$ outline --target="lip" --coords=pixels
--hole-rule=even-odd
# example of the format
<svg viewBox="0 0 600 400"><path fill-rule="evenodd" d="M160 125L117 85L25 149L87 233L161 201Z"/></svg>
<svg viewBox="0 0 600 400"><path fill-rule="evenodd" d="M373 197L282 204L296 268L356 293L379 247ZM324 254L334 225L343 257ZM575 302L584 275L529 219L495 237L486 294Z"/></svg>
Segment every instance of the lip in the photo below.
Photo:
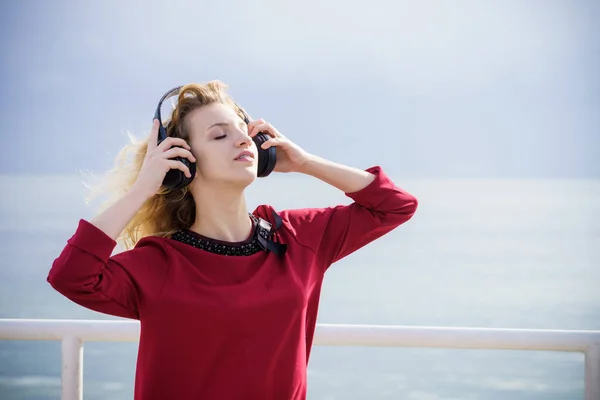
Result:
<svg viewBox="0 0 600 400"><path fill-rule="evenodd" d="M242 151L233 159L236 160L240 157L246 155L253 159L254 159L254 154L252 152L248 151Z"/></svg>

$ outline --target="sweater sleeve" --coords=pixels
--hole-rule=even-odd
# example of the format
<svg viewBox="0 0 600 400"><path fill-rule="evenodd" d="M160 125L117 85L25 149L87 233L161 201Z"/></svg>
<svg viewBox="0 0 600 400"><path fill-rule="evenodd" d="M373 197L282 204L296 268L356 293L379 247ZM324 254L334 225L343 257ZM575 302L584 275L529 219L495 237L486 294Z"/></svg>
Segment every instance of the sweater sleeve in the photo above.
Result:
<svg viewBox="0 0 600 400"><path fill-rule="evenodd" d="M306 246L311 247L316 253L318 261L325 270L332 264L382 236L409 220L415 214L418 204L416 197L395 185L379 165L366 169L375 175L375 179L368 185L360 191L345 194L354 201L350 204L324 208L313 208L288 211L285 215L299 242Z"/></svg>
<svg viewBox="0 0 600 400"><path fill-rule="evenodd" d="M52 265L47 278L48 283L57 291L72 301L94 311L125 318L139 319L144 298L160 291L166 275L166 250L159 246L147 245L148 241L141 240L135 248L110 256L118 243L94 225L82 219L75 232ZM147 243L141 247L139 243Z"/></svg>

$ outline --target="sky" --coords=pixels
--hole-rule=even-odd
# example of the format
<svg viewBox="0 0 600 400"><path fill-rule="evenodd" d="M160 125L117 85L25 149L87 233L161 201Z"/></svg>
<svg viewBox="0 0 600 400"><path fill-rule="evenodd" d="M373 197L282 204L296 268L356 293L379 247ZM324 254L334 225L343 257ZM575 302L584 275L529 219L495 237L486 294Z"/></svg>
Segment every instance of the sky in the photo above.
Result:
<svg viewBox="0 0 600 400"><path fill-rule="evenodd" d="M597 25L600 3L592 0L414 1L377 1L308 0L292 2L259 0L187 1L25 1L4 3L0 17L3 140L0 156L1 174L76 174L83 170L100 172L110 168L117 151L126 143L128 131L137 136L147 134L158 99L169 89L182 84L220 79L229 85L230 93L254 118L263 117L307 151L334 161L363 168L379 164L395 175L419 178L600 178L600 33Z"/></svg>

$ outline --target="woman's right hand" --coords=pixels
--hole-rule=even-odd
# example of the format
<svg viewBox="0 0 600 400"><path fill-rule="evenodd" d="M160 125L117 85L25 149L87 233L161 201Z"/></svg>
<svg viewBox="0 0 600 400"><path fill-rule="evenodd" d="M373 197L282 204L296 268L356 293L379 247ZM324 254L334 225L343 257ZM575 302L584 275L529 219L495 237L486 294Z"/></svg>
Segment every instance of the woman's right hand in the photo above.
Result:
<svg viewBox="0 0 600 400"><path fill-rule="evenodd" d="M191 177L189 169L181 162L173 159L177 157L187 158L192 162L196 161L189 146L184 139L179 138L169 137L163 141L158 146L158 133L159 123L157 119L154 119L152 129L150 134L145 158L137 179L132 188L143 193L148 198L156 194L161 187L166 174L171 169L178 169L184 172L187 178Z"/></svg>

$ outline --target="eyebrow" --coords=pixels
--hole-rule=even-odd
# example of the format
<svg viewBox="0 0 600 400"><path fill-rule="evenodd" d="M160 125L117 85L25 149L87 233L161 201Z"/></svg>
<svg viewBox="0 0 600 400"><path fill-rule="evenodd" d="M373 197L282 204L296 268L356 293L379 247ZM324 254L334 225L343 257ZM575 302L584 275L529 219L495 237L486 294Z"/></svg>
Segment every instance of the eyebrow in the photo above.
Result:
<svg viewBox="0 0 600 400"><path fill-rule="evenodd" d="M218 122L209 126L206 130L207 131L208 131L214 127L217 126L227 126L230 124L227 122Z"/></svg>
<svg viewBox="0 0 600 400"><path fill-rule="evenodd" d="M230 125L230 122L218 122L209 126L206 130L206 132L207 132L211 129L216 126L220 126L225 127ZM242 122L240 125L240 127L247 125L242 121Z"/></svg>

